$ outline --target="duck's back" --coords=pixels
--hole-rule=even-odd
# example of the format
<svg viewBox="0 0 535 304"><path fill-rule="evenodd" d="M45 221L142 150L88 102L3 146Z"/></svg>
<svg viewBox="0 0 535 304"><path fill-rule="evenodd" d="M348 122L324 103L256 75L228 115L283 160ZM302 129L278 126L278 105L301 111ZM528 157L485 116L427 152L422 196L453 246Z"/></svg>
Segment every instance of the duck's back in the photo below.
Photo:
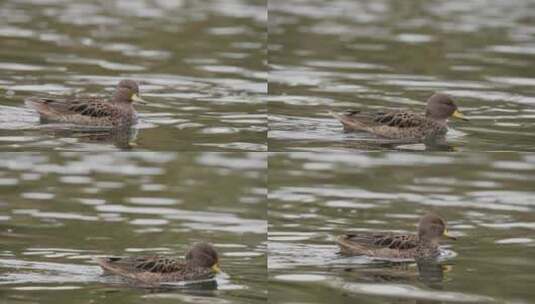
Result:
<svg viewBox="0 0 535 304"><path fill-rule="evenodd" d="M413 258L417 253L419 248L418 237L415 235L399 235L387 233L348 233L343 235L338 236L336 240L341 249L341 253L345 255L364 255L372 257L391 259L398 259Z"/></svg>
<svg viewBox="0 0 535 304"><path fill-rule="evenodd" d="M26 105L36 110L40 115L41 119L45 122L49 122L70 123L80 125L110 127L127 124L132 124L136 122L136 112L128 105L121 106L121 105L104 100L91 98L78 99L49 99L32 97L25 100Z"/></svg>
<svg viewBox="0 0 535 304"><path fill-rule="evenodd" d="M111 274L118 275L125 278L149 284L154 284L166 282L174 282L209 279L213 277L213 273L210 269L199 267L191 267L173 258L156 256L142 256L138 257L108 257L95 259L97 262L107 274Z"/></svg>
<svg viewBox="0 0 535 304"><path fill-rule="evenodd" d="M332 114L343 124L345 131L365 131L388 139L411 140L420 140L431 137L443 136L447 131L447 127L445 123L443 124L428 118L422 114L408 111L394 110L392 111L364 112L358 111L351 111L341 114Z"/></svg>

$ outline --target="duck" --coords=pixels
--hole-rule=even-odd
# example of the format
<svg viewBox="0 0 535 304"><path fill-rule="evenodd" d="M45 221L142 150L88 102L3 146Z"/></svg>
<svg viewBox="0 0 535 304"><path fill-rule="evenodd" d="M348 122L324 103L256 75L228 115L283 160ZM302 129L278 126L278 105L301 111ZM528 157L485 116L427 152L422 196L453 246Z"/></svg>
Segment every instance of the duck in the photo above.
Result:
<svg viewBox="0 0 535 304"><path fill-rule="evenodd" d="M460 111L450 95L442 93L436 93L428 98L424 114L405 110L395 110L371 112L356 110L343 113L331 113L336 119L342 123L344 130L348 132L357 131L367 132L386 139L399 140L413 142L426 142L444 138L448 130L448 119L452 117L467 121L469 120Z"/></svg>
<svg viewBox="0 0 535 304"><path fill-rule="evenodd" d="M25 98L25 105L33 109L38 112L41 122L50 123L67 123L77 125L112 128L123 126L131 126L137 123L137 113L134 107L134 103L147 104L139 95L139 87L136 81L127 79L123 79L118 84L114 93L111 98L82 98L78 97L63 99L58 99L34 97Z"/></svg>
<svg viewBox="0 0 535 304"><path fill-rule="evenodd" d="M440 255L439 242L440 238L445 237L456 241L456 237L450 235L447 229L445 220L436 214L432 213L428 213L419 219L418 234L395 234L386 232L382 233L348 233L341 235L336 238L336 242L340 248L342 255L351 256L359 255L379 259L399 259L403 260L407 259L414 260L422 258L435 258Z"/></svg>
<svg viewBox="0 0 535 304"><path fill-rule="evenodd" d="M174 283L188 281L208 280L213 278L217 273L221 272L219 264L219 257L214 247L210 243L202 242L193 245L186 253L185 260L164 256L141 256L119 257L101 257L94 259L106 275L116 275L132 283L151 286L158 285L165 283Z"/></svg>

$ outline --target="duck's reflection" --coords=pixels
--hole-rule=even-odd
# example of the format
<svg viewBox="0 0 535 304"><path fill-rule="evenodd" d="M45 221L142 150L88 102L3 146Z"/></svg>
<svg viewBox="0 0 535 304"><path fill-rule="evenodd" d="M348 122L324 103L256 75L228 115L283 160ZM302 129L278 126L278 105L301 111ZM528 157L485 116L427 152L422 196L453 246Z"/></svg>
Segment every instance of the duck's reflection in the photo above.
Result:
<svg viewBox="0 0 535 304"><path fill-rule="evenodd" d="M444 272L451 272L452 266L448 264L440 263L434 259L418 259L416 262L418 270L418 277L421 282L430 288L443 290Z"/></svg>
<svg viewBox="0 0 535 304"><path fill-rule="evenodd" d="M458 142L454 145L444 140L429 141L424 143L418 142L404 142L388 140L377 140L373 141L354 141L343 143L332 143L330 147L351 150L356 150L354 149L363 150L386 151L390 151L392 150L409 152L414 151L424 151L447 152L457 152L461 147Z"/></svg>
<svg viewBox="0 0 535 304"><path fill-rule="evenodd" d="M138 129L130 126L126 126L118 128L74 128L67 128L64 126L52 125L48 125L39 129L43 132L53 137L72 138L84 143L101 144L112 144L118 148L126 150L131 149L136 146L135 140L136 141L138 133Z"/></svg>
<svg viewBox="0 0 535 304"><path fill-rule="evenodd" d="M437 290L443 290L444 273L451 271L452 265L437 261L436 259L419 259L414 262L386 262L378 264L373 264L373 267L366 266L366 268L345 268L345 272L355 272L358 276L359 281L374 283L397 283L404 284L420 282L430 288Z"/></svg>

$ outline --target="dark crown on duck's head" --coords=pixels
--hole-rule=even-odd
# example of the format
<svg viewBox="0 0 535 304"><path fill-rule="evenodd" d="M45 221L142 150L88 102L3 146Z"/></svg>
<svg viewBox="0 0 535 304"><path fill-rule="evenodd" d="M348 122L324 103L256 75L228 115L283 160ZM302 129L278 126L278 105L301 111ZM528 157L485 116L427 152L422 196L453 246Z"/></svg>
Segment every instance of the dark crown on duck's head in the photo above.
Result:
<svg viewBox="0 0 535 304"><path fill-rule="evenodd" d="M139 88L138 83L132 80L124 79L119 82L119 83L114 94L113 100L116 102L138 102L143 104L146 103L144 100L139 97Z"/></svg>
<svg viewBox="0 0 535 304"><path fill-rule="evenodd" d="M451 117L460 118L458 119L469 120L458 110L457 106L453 100L449 95L441 93L435 93L427 100L426 111L426 116L438 120L445 120Z"/></svg>
<svg viewBox="0 0 535 304"><path fill-rule="evenodd" d="M186 260L189 265L197 267L212 268L213 271L218 272L220 271L219 266L219 259L218 255L213 246L207 243L201 242L203 243L197 243L191 247L188 251L186 255Z"/></svg>
<svg viewBox="0 0 535 304"><path fill-rule="evenodd" d="M117 88L126 88L131 90L132 92L139 93L139 88L137 82L127 79L123 79L118 83Z"/></svg>
<svg viewBox="0 0 535 304"><path fill-rule="evenodd" d="M443 236L452 239L457 239L449 235L446 226L446 222L442 218L437 215L432 213L429 213L422 217L419 223L418 235L420 240L426 240L430 241L435 240Z"/></svg>

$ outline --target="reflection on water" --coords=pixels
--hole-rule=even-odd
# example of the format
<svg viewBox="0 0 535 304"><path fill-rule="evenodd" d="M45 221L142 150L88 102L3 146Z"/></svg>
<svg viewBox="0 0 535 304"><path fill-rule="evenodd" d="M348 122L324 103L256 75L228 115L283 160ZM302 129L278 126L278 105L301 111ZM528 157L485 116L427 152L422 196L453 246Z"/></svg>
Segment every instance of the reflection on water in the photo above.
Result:
<svg viewBox="0 0 535 304"><path fill-rule="evenodd" d="M51 139L63 137L63 141L76 142L77 148L72 150L90 150L94 151L99 150L109 150L112 146L124 150L128 150L137 147L136 141L139 130L130 126L110 129L102 128L96 128L66 124L53 123L51 124L45 124L32 128L33 132L39 132L39 135L49 139L44 143L41 138L37 141L36 138L30 139L26 142L26 147L47 147L49 148L60 147L64 144Z"/></svg>
<svg viewBox="0 0 535 304"><path fill-rule="evenodd" d="M266 151L266 107L263 98L267 90L265 66L265 45L267 13L264 0L239 0L217 1L212 0L150 1L143 0L127 1L12 1L0 3L0 75L0 140L4 150L37 150L49 148L79 150L115 149L124 147L86 141L80 137L67 134L53 134L35 129L37 118L34 112L23 107L23 99L30 96L62 96L74 94L110 94L120 79L127 78L139 81L142 95L150 104L136 108L140 111L139 135L135 149L156 150L239 150Z"/></svg>
<svg viewBox="0 0 535 304"><path fill-rule="evenodd" d="M423 109L426 99L436 91L447 92L455 98L462 112L472 119L469 123L452 123L446 140L458 151L534 151L533 138L534 128L533 92L535 73L526 67L534 64L535 47L531 41L535 27L532 1L439 1L339 0L327 1L311 0L293 1L275 0L270 2L269 25L269 54L270 60L269 87L270 129L269 136L270 150L380 150L405 149L396 145L375 144L376 138L365 133L343 133L341 125L329 115L329 111L342 112L348 109L410 108L416 111Z"/></svg>
<svg viewBox="0 0 535 304"><path fill-rule="evenodd" d="M0 158L0 234L4 246L0 252L0 288L5 299L29 301L36 299L41 303L71 303L73 297L92 301L116 303L119 296L131 302L146 298L160 303L173 298L189 303L214 302L250 303L265 302L267 295L266 284L266 259L265 180L267 161L265 155L256 153L96 153L60 153L3 153ZM213 243L219 254L223 273L216 276L215 281L192 285L174 284L165 289L146 291L124 288L124 282L113 276L104 276L92 258L110 255L167 255L181 258L188 247L199 240Z"/></svg>
<svg viewBox="0 0 535 304"><path fill-rule="evenodd" d="M420 154L395 152L387 153L295 153L271 153L270 158L268 193L270 299L278 303L346 302L348 297L363 303L412 303L416 300L423 303L441 301L450 303L463 302L473 303L518 301L524 303L532 302L535 296L530 286L535 283L530 274L534 269L532 232L535 221L535 205L530 198L535 194L531 182L535 176L535 158L530 154L505 153L473 154ZM415 262L402 262L382 261L364 256L345 257L335 243L335 237L348 231L410 233L416 231L419 217L429 211L437 212L447 220L449 229L458 239L453 242L444 242L441 247L443 252L438 260L419 260Z"/></svg>

